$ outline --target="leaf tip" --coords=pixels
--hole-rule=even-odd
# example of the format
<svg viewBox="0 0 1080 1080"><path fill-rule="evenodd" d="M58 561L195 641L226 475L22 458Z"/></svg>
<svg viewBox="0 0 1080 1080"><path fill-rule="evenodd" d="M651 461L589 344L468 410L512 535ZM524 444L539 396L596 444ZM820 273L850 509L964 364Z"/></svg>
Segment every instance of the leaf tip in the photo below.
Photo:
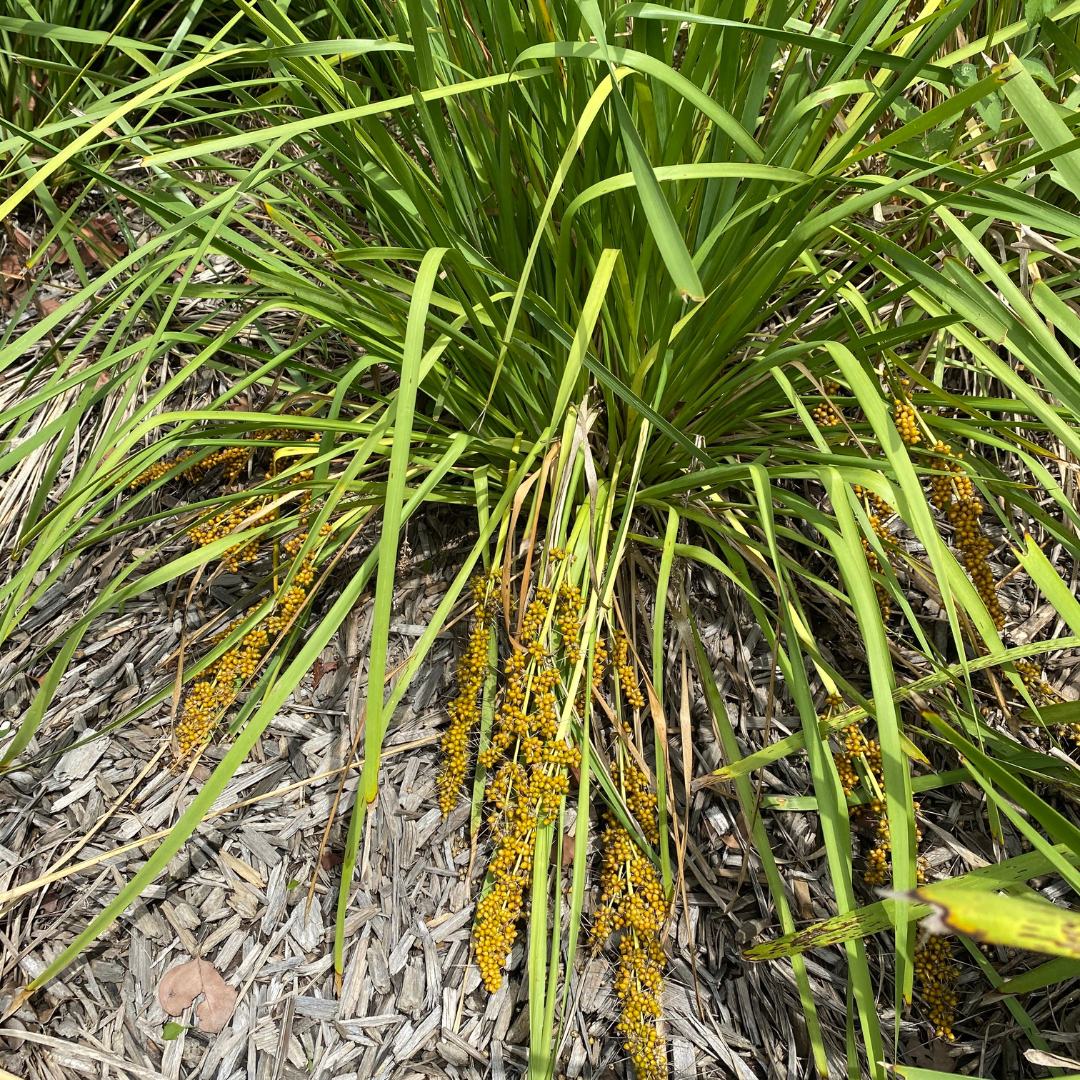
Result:
<svg viewBox="0 0 1080 1080"><path fill-rule="evenodd" d="M29 998L33 992L33 985L32 983L17 994L11 1001L0 1017L0 1022L5 1021L15 1014Z"/></svg>

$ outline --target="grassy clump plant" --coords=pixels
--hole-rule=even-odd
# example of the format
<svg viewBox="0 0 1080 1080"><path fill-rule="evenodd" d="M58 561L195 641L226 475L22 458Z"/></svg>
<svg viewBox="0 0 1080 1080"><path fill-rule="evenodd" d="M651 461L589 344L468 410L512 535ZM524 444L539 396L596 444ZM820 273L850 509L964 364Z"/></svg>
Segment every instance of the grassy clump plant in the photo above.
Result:
<svg viewBox="0 0 1080 1080"><path fill-rule="evenodd" d="M116 213L133 206L152 223L145 242L34 324L9 325L0 343L0 368L23 380L27 393L0 413L7 442L0 471L41 463L0 593L0 642L10 641L34 606L84 552L149 523L175 522L175 532L106 581L88 609L32 662L49 664L34 702L5 747L2 767L24 755L91 620L144 590L226 567L251 574L256 542L285 545L284 583L263 572L261 604L180 674L198 714L230 707L240 681L251 691L230 725L228 749L166 840L30 990L65 968L166 867L361 595L375 583L363 768L342 868L334 964L339 972L364 816L377 810L380 752L393 711L461 598L477 606L451 709L439 799L445 813L465 791L475 748L471 824L494 840L489 882L477 914L477 959L491 988L527 907L532 1079L553 1075L584 910L589 809L604 807L603 903L592 939L618 927L624 1044L643 1077L667 1072L654 1004L664 965L654 933L686 882L679 832L689 801L670 775L667 721L689 703L665 660L675 642L711 712L726 761L704 786L725 785L741 804L753 857L766 877L780 932L749 955L791 958L818 1074L829 1058L802 952L820 942L842 944L851 994L848 1071L882 1077L896 1046L878 1011L892 1004L898 1024L925 960L911 917L890 917L853 868L849 770L839 771L829 737L867 719L876 727L871 783L882 844L874 881L906 894L920 885L915 785L933 792L957 781L949 760L985 789L991 830L1006 820L1034 846L1030 861L975 878L1010 890L1051 869L1076 886L1077 834L1036 788L1065 766L1017 743L1001 706L1040 708L1038 657L1080 643L1080 610L1043 548L1076 558L1079 514L1054 471L1060 456L1080 456L1075 259L1080 160L1073 132L1076 18L1071 6L912 5L885 0L780 5L486 2L347 5L320 10L244 0L215 38L176 38L174 59L132 83L98 79L93 103L11 137L1 215L25 212L64 168L77 170ZM756 747L735 738L702 637L686 567L715 573L755 621L799 730ZM388 696L383 689L402 527L432 507L474 513L479 535ZM788 755L803 755L836 912L798 933L752 772ZM192 551L180 515L153 498L195 451L245 469L251 437L287 425L300 433L280 472L188 505L203 516ZM1003 582L1030 574L1074 637L1012 643L1016 600ZM863 942L880 929L891 934L893 962L885 992ZM360 561L315 610L310 595L357 541ZM568 905L559 886L566 810L577 812ZM173 692L171 677L127 716L152 708ZM820 648L838 626L852 646Z"/></svg>

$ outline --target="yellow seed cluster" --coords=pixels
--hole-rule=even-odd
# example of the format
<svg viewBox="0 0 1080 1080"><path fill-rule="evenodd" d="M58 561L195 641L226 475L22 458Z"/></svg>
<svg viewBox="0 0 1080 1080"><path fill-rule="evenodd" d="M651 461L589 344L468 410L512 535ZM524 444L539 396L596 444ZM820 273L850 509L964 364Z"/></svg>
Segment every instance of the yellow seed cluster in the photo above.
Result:
<svg viewBox="0 0 1080 1080"><path fill-rule="evenodd" d="M135 477L128 485L129 489L135 490L155 481L171 469L172 463L167 461L157 461Z"/></svg>
<svg viewBox="0 0 1080 1080"><path fill-rule="evenodd" d="M192 483L198 483L214 468L219 465L223 466L222 478L226 485L234 483L243 471L256 447L251 446L251 441L294 440L301 437L301 433L293 429L282 427L251 433L243 443L218 449L186 470L181 474L184 479ZM274 467L272 464L267 472L268 479L274 475ZM317 441L321 436L315 433L307 441ZM188 456L188 452L181 456Z"/></svg>
<svg viewBox="0 0 1080 1080"><path fill-rule="evenodd" d="M236 529L257 509L256 500L246 499L194 526L188 532L189 537L196 547L206 546L230 534ZM254 561L258 557L259 549L258 537L244 543L238 544L226 550L222 557L222 563L231 574L237 572L242 563Z"/></svg>
<svg viewBox="0 0 1080 1080"><path fill-rule="evenodd" d="M546 619L553 595L551 589L545 586L538 586L536 592L534 600L528 605L522 622L521 633L521 641L527 645L537 640Z"/></svg>
<svg viewBox="0 0 1080 1080"><path fill-rule="evenodd" d="M491 745L477 757L481 766L493 770L486 794L487 824L491 827L495 850L488 868L494 884L477 905L474 938L478 966L485 986L492 993L501 986L503 969L517 934L516 926L522 914L524 891L531 879L537 826L555 819L569 786L568 770L580 764L580 752L558 737L557 691L562 681L542 643L533 638L528 651L514 649L504 665L505 682L501 703L496 711ZM531 710L527 708L530 692L533 698Z"/></svg>
<svg viewBox="0 0 1080 1080"><path fill-rule="evenodd" d="M591 673L591 682L595 688L599 688L602 683L605 670L609 659L609 655L606 645L606 638L598 636L595 641L593 665Z"/></svg>
<svg viewBox="0 0 1080 1080"><path fill-rule="evenodd" d="M252 452L251 446L237 445L219 449L180 472L181 478L190 483L198 483L217 465L224 465L223 478L228 484L234 482L243 470ZM164 475L169 469L193 456L195 451L185 450L180 453L171 461L160 461L153 464L130 483L128 487L135 489L150 483Z"/></svg>
<svg viewBox="0 0 1080 1080"><path fill-rule="evenodd" d="M954 455L950 445L939 440L934 444L933 453L940 459L935 462L935 473L930 482L930 498L933 505L943 512L954 529L954 541L962 562L994 623L999 631L1004 629L1006 618L998 596L993 572L987 560L992 548L991 542L982 531L979 519L984 509L971 479L960 464L963 455Z"/></svg>
<svg viewBox="0 0 1080 1080"><path fill-rule="evenodd" d="M894 410L893 414L894 422L903 442L909 447L914 447L923 440L919 429L916 409L908 397L907 392L909 381L905 379L901 381L901 397L894 398Z"/></svg>
<svg viewBox="0 0 1080 1080"><path fill-rule="evenodd" d="M181 474L184 479L192 483L198 483L214 468L219 465L223 466L223 479L226 484L232 484L240 475L250 458L253 448L249 445L234 445L216 450L187 469Z"/></svg>
<svg viewBox="0 0 1080 1080"><path fill-rule="evenodd" d="M617 677L627 704L632 708L644 708L645 700L640 690L633 666L629 659L629 642L625 633L620 630L616 630L613 635L615 651L615 666Z"/></svg>
<svg viewBox="0 0 1080 1080"><path fill-rule="evenodd" d="M131 481L128 486L132 491L155 481L169 471L174 466L193 456L193 451L185 450L178 454L175 459L155 462ZM180 475L185 478L191 469L183 471Z"/></svg>
<svg viewBox="0 0 1080 1080"><path fill-rule="evenodd" d="M310 557L305 557L294 579L294 583L284 593L279 601L277 613L268 619L268 628L275 636L286 629L303 606L306 599L307 588L313 579L314 569Z"/></svg>
<svg viewBox="0 0 1080 1080"><path fill-rule="evenodd" d="M955 986L959 971L953 960L951 944L947 937L932 935L917 945L914 956L914 971L919 984L921 994L929 1009L929 1020L934 1027L936 1036L952 1041L955 1037L952 1029L957 1001Z"/></svg>
<svg viewBox="0 0 1080 1080"><path fill-rule="evenodd" d="M253 677L257 670L259 662L269 646L270 640L267 628L258 625L241 639L239 646L227 651L217 662L215 674L219 681L226 684L244 683Z"/></svg>
<svg viewBox="0 0 1080 1080"><path fill-rule="evenodd" d="M566 703L564 675L582 660L583 613L587 604L581 586L560 579L572 559L563 549L552 548L543 564L544 578L527 604L525 595L514 598L523 609L517 638L510 636L510 653L501 664L501 686L494 714L490 741L477 756L477 765L487 771L483 818L493 843L486 890L477 903L473 934L475 955L482 982L490 993L498 990L527 905L539 828L557 820L582 755L560 732L560 716ZM593 944L598 950L612 933L618 932L619 965L615 988L622 1005L619 1029L639 1080L664 1080L667 1074L665 1045L658 1029L664 958L660 937L668 903L653 863L610 814L605 817L601 905L593 929ZM469 737L478 720L479 701L486 676L500 584L498 571L471 584L477 609L467 648L457 668L457 695L448 707L450 723L442 742L444 758L438 782L440 807L444 816L454 807L466 771ZM626 807L649 845L660 842L656 798L645 775L626 760L630 752L623 750L616 776ZM615 633L613 672L622 702L633 709L644 706L626 633ZM610 663L608 641L597 635L589 672L579 685L575 706L584 712L589 694L601 695Z"/></svg>
<svg viewBox="0 0 1080 1080"><path fill-rule="evenodd" d="M857 724L852 724L843 728L840 733L844 749L833 756L841 776L845 795L850 795L860 783L860 778L854 766L855 760L861 757L865 759L868 767L879 783L883 785L883 768L880 745L877 740L867 739Z"/></svg>
<svg viewBox="0 0 1080 1080"><path fill-rule="evenodd" d="M208 740L222 715L235 703L238 692L255 676L263 657L270 647L272 638L287 626L293 615L302 607L314 578L314 557L309 553L297 567L293 585L276 601L270 614L259 622L238 642L204 670L188 692L176 728L176 756L178 764L185 760ZM302 534L285 545L289 554L295 556L307 535ZM218 644L243 620L238 618L212 640ZM324 535L330 530L328 524L323 530Z"/></svg>
<svg viewBox="0 0 1080 1080"><path fill-rule="evenodd" d="M590 670L589 684L594 695L600 691L609 657L604 636L598 636L595 643L592 666ZM575 706L578 716L584 716L586 701L586 692L584 687L578 691L575 701Z"/></svg>
<svg viewBox="0 0 1080 1080"><path fill-rule="evenodd" d="M567 661L571 666L576 665L581 656L580 643L581 622L580 617L583 606L583 598L577 585L565 581L559 586L555 607L556 621L561 637Z"/></svg>
<svg viewBox="0 0 1080 1080"><path fill-rule="evenodd" d="M1020 659L1015 662L1015 667L1023 683L1037 704L1050 704L1063 702L1064 698L1044 680L1041 666L1034 659Z"/></svg>
<svg viewBox="0 0 1080 1080"><path fill-rule="evenodd" d="M639 824L648 842L654 845L659 842L659 837L656 794L648 790L648 780L642 772L635 768L629 768L626 772L624 783L624 793L627 807L632 815Z"/></svg>
<svg viewBox="0 0 1080 1080"><path fill-rule="evenodd" d="M855 759L866 750L868 743L857 725L853 724L842 729L840 733L844 749L840 752L833 755L845 796L850 795L859 785L861 780L854 764Z"/></svg>
<svg viewBox="0 0 1080 1080"><path fill-rule="evenodd" d="M196 546L205 546L228 535L267 503L264 497L243 500L201 522L189 530L189 537ZM223 466L223 480L228 485L237 479L256 448L249 442L219 449L181 472L179 476L191 483L198 483L216 466ZM222 563L229 572L236 573L242 564L253 562L258 558L260 547L258 537L225 550ZM158 479L172 467L194 455L192 450L181 452L172 462L156 462L136 478L129 486L134 489ZM298 433L288 428L276 428L254 434L252 438L257 441L298 437ZM311 491L305 488L301 493L299 518L301 525L305 525L310 515ZM309 483L313 477L313 470L303 470L292 483L299 485ZM276 465L272 460L265 473L268 480L276 475ZM277 510L266 513L260 520L271 521L277 519ZM308 441L317 440L320 436L315 434Z"/></svg>
<svg viewBox="0 0 1080 1080"><path fill-rule="evenodd" d="M190 756L208 739L222 716L234 704L238 693L255 675L274 638L287 628L305 604L315 576L315 555L310 552L298 561L299 553L308 537L305 531L283 545L286 556L293 562L291 586L274 599L266 616L238 642L207 667L189 689L175 729L178 764ZM180 471L179 476L188 483L198 483L219 466L226 486L235 483L242 474L261 440L298 440L302 433L282 426L244 436L234 445L221 447ZM268 496L261 495L242 499L193 526L187 535L198 548L231 535L248 519L265 508ZM259 556L259 539L249 539L226 549L221 561L231 573ZM194 450L185 450L170 461L157 461L130 483L132 489L151 483L195 456ZM301 521L310 513L311 491L304 490L301 506ZM212 639L218 645L243 621L241 617ZM299 484L309 483L314 473L310 469L299 475ZM266 471L266 479L273 479L277 467L272 459ZM276 520L276 510L262 513L260 521ZM323 526L323 536L332 531L329 524Z"/></svg>
<svg viewBox="0 0 1080 1080"><path fill-rule="evenodd" d="M982 511L982 504L975 499L963 502L953 502L947 512L948 519L955 529L955 543L966 570L998 630L1004 629L1006 618L998 597L993 571L986 560L992 549L992 544L982 531L978 519Z"/></svg>
<svg viewBox="0 0 1080 1080"><path fill-rule="evenodd" d="M882 521L892 516L893 510L889 503L875 492L858 484L854 484L853 490L856 497L864 503L871 523L879 534L884 536Z"/></svg>
<svg viewBox="0 0 1080 1080"><path fill-rule="evenodd" d="M1016 670L1036 706L1062 703L1065 699L1044 679L1041 665L1033 659L1021 659L1014 662ZM1080 723L1075 722L1056 726L1056 730L1059 736L1080 745Z"/></svg>
<svg viewBox="0 0 1080 1080"><path fill-rule="evenodd" d="M184 760L208 739L214 728L220 715L232 704L233 696L230 688L217 685L212 679L202 679L194 684L186 696L182 713L176 728L176 753L178 760Z"/></svg>
<svg viewBox="0 0 1080 1080"><path fill-rule="evenodd" d="M818 404L813 410L812 415L814 422L820 427L830 427L840 425L842 417L830 400ZM839 384L835 382L826 382L823 388L826 395L830 397L836 394L840 388Z"/></svg>
<svg viewBox="0 0 1080 1080"><path fill-rule="evenodd" d="M613 932L621 931L615 988L622 1007L618 1029L640 1080L665 1080L667 1073L666 1051L656 1024L661 1015L661 993L665 960L660 937L667 909L662 885L654 866L612 814L604 814L606 825L602 838L601 903L592 928L592 946L598 951ZM658 836L654 799L645 799L647 780L632 766L625 771L625 796L629 809L648 838Z"/></svg>
<svg viewBox="0 0 1080 1080"><path fill-rule="evenodd" d="M867 855L868 865L863 877L866 884L873 887L885 884L889 881L889 855L891 851L891 838L884 799L885 785L881 746L877 739L867 739L856 723L841 729L842 749L834 758L844 794L849 795L861 784L861 778L855 766L855 761L862 758L882 797L875 794L869 803L869 810L876 818L874 845ZM831 695L828 701L829 713L838 708L841 702ZM925 883L924 866L918 868L918 883ZM922 832L916 824L916 844L922 837ZM918 813L921 804L913 800L913 810Z"/></svg>
<svg viewBox="0 0 1080 1080"><path fill-rule="evenodd" d="M891 506L882 498L875 493L859 485L854 485L853 489L857 498L863 501L866 507L870 524L875 534L882 539L887 539L888 535L885 522L893 513ZM862 536L861 541L868 568L876 575L882 575L882 568L880 559L867 538ZM873 585L883 619L887 620L891 614L891 597L885 586L875 580Z"/></svg>
<svg viewBox="0 0 1080 1080"><path fill-rule="evenodd" d="M904 443L908 446L915 446L921 441L922 437L917 425L915 408L908 402L903 402L899 399L895 399L894 406L894 423Z"/></svg>
<svg viewBox="0 0 1080 1080"><path fill-rule="evenodd" d="M480 696L487 673L491 618L494 613L497 579L494 571L487 575L478 575L470 584L473 597L477 600L469 641L457 667L457 694L447 707L450 723L441 743L443 759L437 782L440 808L445 819L455 805L466 773L469 737L480 719Z"/></svg>
<svg viewBox="0 0 1080 1080"><path fill-rule="evenodd" d="M224 465L223 478L226 484L234 483L242 472L255 448L246 441L232 446L220 448L181 472L180 477L190 483L199 483L215 466ZM129 489L137 489L158 479L174 466L194 456L194 450L181 451L173 460L155 462L129 483ZM292 440L300 437L300 433L294 429L280 427L257 432L247 436L246 440L264 441L273 440ZM317 434L310 437L309 441L317 441L322 437ZM272 476L274 467L272 465L266 476Z"/></svg>
<svg viewBox="0 0 1080 1080"><path fill-rule="evenodd" d="M491 889L477 904L474 938L478 968L485 987L492 994L501 986L504 966L517 934L517 924L523 912L524 892L530 878L535 842L535 826L530 823L524 809L514 812L508 816L500 845L488 866L494 882Z"/></svg>
<svg viewBox="0 0 1080 1080"><path fill-rule="evenodd" d="M975 498L974 485L961 464L963 454L953 454L951 445L938 440L930 450L935 457L933 464L935 471L930 481L930 500L937 509L945 511L954 500L965 501Z"/></svg>

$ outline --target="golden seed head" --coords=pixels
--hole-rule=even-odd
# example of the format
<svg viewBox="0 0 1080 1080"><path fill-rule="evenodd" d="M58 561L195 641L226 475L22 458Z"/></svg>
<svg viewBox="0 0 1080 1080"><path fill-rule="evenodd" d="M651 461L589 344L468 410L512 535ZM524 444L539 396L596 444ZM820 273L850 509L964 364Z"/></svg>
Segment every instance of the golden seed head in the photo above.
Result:
<svg viewBox="0 0 1080 1080"><path fill-rule="evenodd" d="M916 411L913 405L908 401L897 398L894 402L894 423L905 445L912 447L922 441L922 436L919 430Z"/></svg>
<svg viewBox="0 0 1080 1080"><path fill-rule="evenodd" d="M953 960L951 941L945 937L930 935L917 945L914 956L914 969L922 997L928 1007L928 1017L937 1037L952 1041L955 1037L952 1028L955 1018L955 1011L958 1000L954 987L960 972Z"/></svg>
<svg viewBox="0 0 1080 1080"><path fill-rule="evenodd" d="M615 989L622 1009L618 1026L638 1076L650 1080L664 1080L667 1075L666 1050L656 1025L661 1015L661 996L665 958L660 939L668 905L656 870L611 813L605 815L606 826L602 836L601 905L592 925L592 945L597 951L614 931L621 931ZM645 777L630 768L626 781L626 800L644 789Z"/></svg>

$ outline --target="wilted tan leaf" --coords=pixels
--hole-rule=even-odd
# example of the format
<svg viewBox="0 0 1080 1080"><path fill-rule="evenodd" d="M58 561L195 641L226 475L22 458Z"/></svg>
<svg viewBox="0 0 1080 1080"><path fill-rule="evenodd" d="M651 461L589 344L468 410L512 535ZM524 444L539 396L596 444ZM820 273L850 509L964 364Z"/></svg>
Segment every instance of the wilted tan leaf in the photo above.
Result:
<svg viewBox="0 0 1080 1080"><path fill-rule="evenodd" d="M43 315L49 315L61 307L64 301L57 299L47 299L42 301L41 302L41 311Z"/></svg>
<svg viewBox="0 0 1080 1080"><path fill-rule="evenodd" d="M200 994L204 999L196 1008L199 1030L208 1033L219 1033L231 1017L236 1004L237 989L225 982L212 964L202 959L195 959L172 968L164 975L159 986L158 997L163 1008L170 1016L180 1016Z"/></svg>

